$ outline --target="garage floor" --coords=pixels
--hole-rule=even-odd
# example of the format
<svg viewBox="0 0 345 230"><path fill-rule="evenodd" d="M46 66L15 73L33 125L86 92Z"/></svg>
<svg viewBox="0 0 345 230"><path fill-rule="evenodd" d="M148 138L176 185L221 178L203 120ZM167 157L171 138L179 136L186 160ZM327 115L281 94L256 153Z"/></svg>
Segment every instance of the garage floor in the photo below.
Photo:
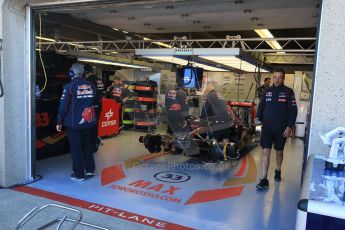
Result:
<svg viewBox="0 0 345 230"><path fill-rule="evenodd" d="M260 174L260 160L261 149L257 147L239 161L228 162L224 164L202 164L199 159L187 157L181 155L151 154L137 141L139 136L145 134L131 131L124 131L117 137L106 140L100 150L96 155L97 175L83 182L72 182L69 178L71 171L71 163L69 155L48 159L37 163L37 173L43 175L43 179L29 186L18 188L17 191L29 193L118 218L157 228L174 229L239 229L243 230L256 229L293 229L295 224L296 204L299 198L299 192L302 164L303 142L299 140L287 141L281 184L273 181L274 161L274 154L272 155L270 173L270 189L265 192L257 192L255 186Z"/></svg>

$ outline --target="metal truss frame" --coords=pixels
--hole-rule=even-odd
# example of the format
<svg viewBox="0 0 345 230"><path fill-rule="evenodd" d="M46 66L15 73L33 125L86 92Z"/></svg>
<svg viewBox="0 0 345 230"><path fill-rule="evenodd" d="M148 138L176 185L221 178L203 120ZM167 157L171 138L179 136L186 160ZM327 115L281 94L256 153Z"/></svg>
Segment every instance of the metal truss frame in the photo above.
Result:
<svg viewBox="0 0 345 230"><path fill-rule="evenodd" d="M218 39L188 39L178 38L171 40L130 40L132 39L113 41L88 41L66 42L45 42L37 41L37 47L43 51L53 50L61 52L68 50L74 50L103 53L104 52L132 52L136 49L168 48L241 48L244 52L261 53L283 52L288 53L315 53L316 38L310 37L304 37L300 38L240 38ZM278 41L283 49L275 49L267 48L266 41ZM288 44L290 48L286 48Z"/></svg>

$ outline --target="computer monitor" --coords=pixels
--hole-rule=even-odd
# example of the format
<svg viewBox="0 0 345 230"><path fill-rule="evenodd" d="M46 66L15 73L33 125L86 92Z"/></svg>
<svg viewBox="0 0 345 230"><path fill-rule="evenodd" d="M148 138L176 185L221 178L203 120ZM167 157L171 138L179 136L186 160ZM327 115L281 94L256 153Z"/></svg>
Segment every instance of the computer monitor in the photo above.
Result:
<svg viewBox="0 0 345 230"><path fill-rule="evenodd" d="M203 69L191 66L185 66L177 69L176 74L176 79L177 87L185 88L189 88L200 89L202 86Z"/></svg>

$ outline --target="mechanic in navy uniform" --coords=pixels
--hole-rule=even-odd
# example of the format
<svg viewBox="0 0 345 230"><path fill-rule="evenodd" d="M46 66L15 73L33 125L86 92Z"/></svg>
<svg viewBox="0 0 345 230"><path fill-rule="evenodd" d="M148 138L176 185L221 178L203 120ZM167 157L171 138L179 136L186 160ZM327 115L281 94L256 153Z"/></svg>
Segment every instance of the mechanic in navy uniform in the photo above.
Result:
<svg viewBox="0 0 345 230"><path fill-rule="evenodd" d="M176 89L172 88L171 88L167 90L165 97L165 104L167 117L168 125L167 133L173 136L178 132L181 132L185 122L184 115L182 111L182 106L181 102L184 98L178 98L177 91ZM174 144L175 140L173 137L173 143L171 146L171 153L175 154L179 154L183 152L183 150Z"/></svg>
<svg viewBox="0 0 345 230"><path fill-rule="evenodd" d="M100 116L102 109L102 101L104 89L104 85L101 79L99 79L95 73L94 68L90 64L86 64L84 67L84 75L85 79L93 84L96 88L96 97L98 105L98 106L95 110L97 119L97 123L94 128L93 131L94 137L91 141L95 141L95 152L98 151L99 145L100 147L101 142L100 138L98 136L98 120Z"/></svg>
<svg viewBox="0 0 345 230"><path fill-rule="evenodd" d="M271 149L273 144L276 151L276 167L274 181L281 182L281 169L283 158L283 151L286 140L291 134L291 130L295 123L297 115L297 107L294 93L292 89L284 85L285 75L284 70L278 69L273 72L273 85L265 90L262 94L257 113L257 124L263 124L260 143L263 150L262 161L262 178L256 187L260 190L268 189L269 185L267 178L267 174L269 166Z"/></svg>
<svg viewBox="0 0 345 230"><path fill-rule="evenodd" d="M181 105L181 113L183 117L187 117L189 114L189 107L187 99L187 95L183 88L179 87L176 90L176 98Z"/></svg>
<svg viewBox="0 0 345 230"><path fill-rule="evenodd" d="M110 87L109 87L107 91L111 94L115 101L118 103L124 104L128 99L131 94L131 91L126 84L123 84L121 77L117 76L115 76L114 80Z"/></svg>
<svg viewBox="0 0 345 230"><path fill-rule="evenodd" d="M79 63L74 63L70 69L69 73L69 77L71 77L71 81L67 84L64 87L58 111L56 130L61 133L63 125L67 130L67 135L70 146L74 173L71 175L71 179L75 181L84 181L86 176L91 176L95 175L94 148L93 142L91 142L94 127L97 123L97 119L95 111L95 107L97 107L96 89L93 84L83 78L84 70L84 66Z"/></svg>
<svg viewBox="0 0 345 230"><path fill-rule="evenodd" d="M108 87L107 91L112 97L115 101L121 105L119 113L120 113L119 120L120 118L119 124L120 122L120 128L122 128L123 114L124 109L126 102L129 98L129 97L134 95L134 93L133 91L129 89L129 86L123 83L121 77L117 76L115 76L114 80L110 87Z"/></svg>

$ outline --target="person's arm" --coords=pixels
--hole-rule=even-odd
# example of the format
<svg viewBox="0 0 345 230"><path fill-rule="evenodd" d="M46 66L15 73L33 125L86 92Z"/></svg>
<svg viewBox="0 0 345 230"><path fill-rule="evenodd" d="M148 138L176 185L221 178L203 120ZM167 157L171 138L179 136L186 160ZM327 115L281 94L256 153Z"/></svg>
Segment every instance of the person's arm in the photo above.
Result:
<svg viewBox="0 0 345 230"><path fill-rule="evenodd" d="M58 132L61 132L63 123L63 120L68 110L69 102L70 104L70 99L72 95L71 88L73 88L69 85L68 85L66 86L65 86L61 97L59 107L58 109L57 122L56 128Z"/></svg>
<svg viewBox="0 0 345 230"><path fill-rule="evenodd" d="M263 119L263 115L265 107L266 97L266 90L262 92L260 100L258 107L258 112L257 110L256 118L258 118L261 122Z"/></svg>
<svg viewBox="0 0 345 230"><path fill-rule="evenodd" d="M290 96L288 100L288 112L289 116L288 123L288 127L292 128L294 125L296 121L298 110L297 111L297 106L295 96L293 91L291 90Z"/></svg>
<svg viewBox="0 0 345 230"><path fill-rule="evenodd" d="M107 89L106 91L109 93L113 93L112 92L114 88L114 83L112 83Z"/></svg>
<svg viewBox="0 0 345 230"><path fill-rule="evenodd" d="M206 97L203 103L203 104L200 115L200 126L208 126L207 121L208 117L208 113L210 109L209 102L209 101L208 97Z"/></svg>
<svg viewBox="0 0 345 230"><path fill-rule="evenodd" d="M294 94L295 93L291 90L290 94L288 98L288 123L286 128L283 134L284 137L288 137L291 135L292 131L292 127L294 126L297 116L297 107L296 100Z"/></svg>
<svg viewBox="0 0 345 230"><path fill-rule="evenodd" d="M129 89L129 85L125 85L124 88L124 92L122 92L122 102L124 103L131 97L136 96L136 94L133 90Z"/></svg>

